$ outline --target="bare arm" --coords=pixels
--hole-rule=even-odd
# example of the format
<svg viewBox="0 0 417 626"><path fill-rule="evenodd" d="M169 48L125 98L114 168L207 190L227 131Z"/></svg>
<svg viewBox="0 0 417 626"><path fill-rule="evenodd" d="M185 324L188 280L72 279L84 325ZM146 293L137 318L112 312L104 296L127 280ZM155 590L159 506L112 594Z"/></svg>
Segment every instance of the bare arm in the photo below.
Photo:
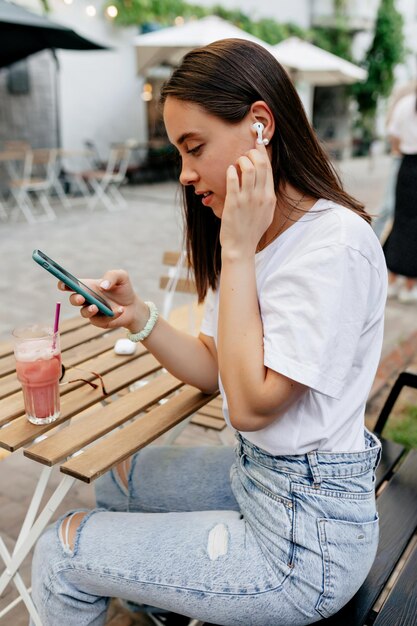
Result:
<svg viewBox="0 0 417 626"><path fill-rule="evenodd" d="M219 367L228 402L231 424L239 430L246 431L258 430L265 427L275 420L305 389L302 385L264 366L263 331L256 292L254 259L226 259L223 255L220 293L219 330L218 350L219 354Z"/></svg>
<svg viewBox="0 0 417 626"><path fill-rule="evenodd" d="M222 244L222 270L221 274L218 340L218 359L220 372L227 398L232 425L239 430L250 431L261 429L273 422L305 389L302 385L264 366L263 330L257 297L255 270L255 254L257 243L270 224L276 202L273 186L272 173L265 147L261 145L237 162L241 173L240 180L235 167L228 169L227 196L222 218L221 240Z"/></svg>
<svg viewBox="0 0 417 626"><path fill-rule="evenodd" d="M218 370L216 349L212 338L202 334L198 337L194 337L174 328L164 318L159 318L151 334L143 343L146 347L171 374L186 383L194 386L206 393L211 393L218 389Z"/></svg>
<svg viewBox="0 0 417 626"><path fill-rule="evenodd" d="M400 138L390 134L389 138L392 154L396 155L400 155L401 154L400 147Z"/></svg>

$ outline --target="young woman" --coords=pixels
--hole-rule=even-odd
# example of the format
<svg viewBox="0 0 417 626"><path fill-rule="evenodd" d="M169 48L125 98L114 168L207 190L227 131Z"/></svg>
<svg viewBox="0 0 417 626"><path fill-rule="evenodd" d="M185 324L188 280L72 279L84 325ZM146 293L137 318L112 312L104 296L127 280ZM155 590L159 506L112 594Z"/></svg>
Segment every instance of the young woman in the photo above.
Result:
<svg viewBox="0 0 417 626"><path fill-rule="evenodd" d="M378 541L378 525L374 494L374 471L380 455L380 442L364 429L364 408L380 355L386 287L386 270L382 251L362 206L344 191L308 122L296 92L285 71L263 47L241 40L223 40L189 53L161 91L166 131L182 159L180 181L184 189L187 246L201 300L207 295L206 311L199 338L185 335L157 316L154 305L144 303L134 292L126 272L110 271L92 285L112 301L116 316L109 321L75 294L69 298L93 324L102 327L124 326L177 377L209 393L221 385L226 420L236 432L237 447L150 447L97 482L97 509L89 513L75 511L65 516L39 540L33 564L33 594L45 626L103 625L109 597L118 597L226 626L286 626L310 624L338 611L358 590L373 563Z"/></svg>

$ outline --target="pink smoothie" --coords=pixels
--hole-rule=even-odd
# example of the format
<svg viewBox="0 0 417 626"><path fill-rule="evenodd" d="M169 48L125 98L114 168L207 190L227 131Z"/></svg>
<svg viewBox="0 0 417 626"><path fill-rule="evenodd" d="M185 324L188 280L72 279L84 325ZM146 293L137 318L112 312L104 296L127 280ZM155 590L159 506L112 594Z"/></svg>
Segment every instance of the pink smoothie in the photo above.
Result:
<svg viewBox="0 0 417 626"><path fill-rule="evenodd" d="M40 340L36 341L31 340L28 344L24 343L20 344L16 352L16 368L17 376L22 385L24 396L26 412L30 418L43 419L56 415L60 411L59 390L59 380L61 372L61 354Z"/></svg>

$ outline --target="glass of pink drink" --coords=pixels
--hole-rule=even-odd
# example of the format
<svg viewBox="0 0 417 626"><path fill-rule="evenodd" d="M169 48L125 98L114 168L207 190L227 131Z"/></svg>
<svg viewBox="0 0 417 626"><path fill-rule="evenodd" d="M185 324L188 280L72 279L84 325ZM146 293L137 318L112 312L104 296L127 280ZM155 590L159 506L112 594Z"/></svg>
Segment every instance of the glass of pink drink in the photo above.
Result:
<svg viewBox="0 0 417 626"><path fill-rule="evenodd" d="M14 350L16 361L16 373L23 390L25 410L29 421L34 424L41 425L48 424L56 420L60 415L59 381L61 374L61 358L59 334L54 332L50 327L39 325L33 325L13 330L14 344Z"/></svg>

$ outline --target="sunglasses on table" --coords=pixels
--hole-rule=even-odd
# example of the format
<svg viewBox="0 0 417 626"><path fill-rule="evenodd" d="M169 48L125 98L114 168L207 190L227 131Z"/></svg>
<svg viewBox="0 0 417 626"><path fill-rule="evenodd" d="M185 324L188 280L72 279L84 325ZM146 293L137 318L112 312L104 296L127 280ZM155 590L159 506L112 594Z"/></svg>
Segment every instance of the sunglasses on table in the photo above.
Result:
<svg viewBox="0 0 417 626"><path fill-rule="evenodd" d="M72 370L76 370L90 374L94 375L98 380L98 383L92 381L85 378L78 378L63 382L61 382L65 375L66 371L64 364L61 364L61 372L60 381L61 385L72 384L70 383L80 382L85 383L89 385L94 389L101 387L102 392L104 396L109 395L105 387L104 379L101 374L93 371L84 370L76 367L70 369Z"/></svg>

